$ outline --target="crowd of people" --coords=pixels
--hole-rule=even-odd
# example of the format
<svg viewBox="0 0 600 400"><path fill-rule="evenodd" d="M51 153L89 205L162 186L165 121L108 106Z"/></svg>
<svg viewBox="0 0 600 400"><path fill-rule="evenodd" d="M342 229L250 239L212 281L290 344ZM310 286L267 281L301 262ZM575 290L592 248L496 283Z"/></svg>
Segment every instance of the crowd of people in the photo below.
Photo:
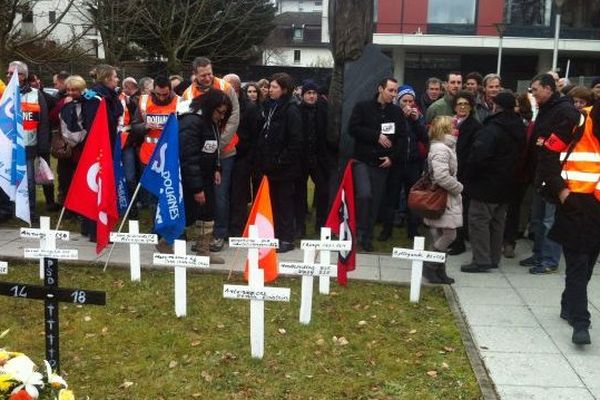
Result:
<svg viewBox="0 0 600 400"><path fill-rule="evenodd" d="M600 149L591 135L582 151L580 137L600 131L593 123L595 101L600 100L600 78L593 80L591 87L575 86L551 72L533 77L529 91L516 94L504 87L500 75L451 72L442 80L433 76L425 82L425 90L419 97L409 84L401 85L392 77L381 80L372 98L354 105L346 133L354 139L353 164L358 233L357 242L363 251L373 251L376 222L383 222L377 240L385 241L391 238L399 215L403 215L408 237L413 239L425 226L431 237L429 249L455 255L466 251L465 241L470 241L473 261L461 267L462 272L479 273L498 268L502 257L515 258L515 242L528 233L533 240L533 255L518 262L536 275L556 272L562 252L567 262L567 287L562 299L562 316L575 327L574 341L589 342L586 288L600 248L600 195L589 197L592 182L600 193L600 171L581 172L582 163L599 163ZM179 75L122 79L120 87L117 68L101 64L92 71L93 83L88 89L85 78L61 71L52 78L57 95L47 94L37 76L28 73L27 65L18 61L9 64L7 78L18 72L23 110L31 214L35 221L34 159L39 156L50 162L51 153L58 161L58 191L55 199L53 186L44 186L47 211L61 208L100 100L106 100L111 144L120 143L129 193L134 194L140 175L149 161L169 114L178 113L180 134L180 160L188 233L197 228L196 252L210 256L213 263L225 262L218 256L228 236L241 236L248 213L248 206L262 176L268 176L277 236L280 240L279 253L294 249L294 241L306 235L308 177L314 184L315 229L324 225L337 186L341 166L338 145L327 136L328 106L326 88L311 79L296 85L286 72L245 85L237 74L214 77L212 61L204 57L195 58L190 81ZM447 193L447 207L441 218L421 218L407 208L407 195L424 172ZM454 283L442 264L424 263L424 276L432 283ZM141 208L155 209L156 198L143 190L131 211L134 219ZM10 202L5 195L0 200L0 220L13 216ZM82 233L95 240L93 221L82 220ZM171 251L168 243L160 242L161 251Z"/></svg>

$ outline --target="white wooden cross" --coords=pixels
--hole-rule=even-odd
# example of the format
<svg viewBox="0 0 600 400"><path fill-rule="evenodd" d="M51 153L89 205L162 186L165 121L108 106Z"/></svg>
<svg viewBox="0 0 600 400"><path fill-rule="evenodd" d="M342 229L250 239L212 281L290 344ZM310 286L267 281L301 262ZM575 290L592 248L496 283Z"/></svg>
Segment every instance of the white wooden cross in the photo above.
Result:
<svg viewBox="0 0 600 400"><path fill-rule="evenodd" d="M285 274L302 276L301 287L301 300L299 320L301 324L309 324L311 319L312 305L313 283L313 276L326 277L337 276L337 265L322 264L323 260L323 256L321 256L321 263L315 264L316 249L313 247L304 248L304 263L290 262L284 262L280 263L280 273ZM330 234L330 228L323 228L321 230L328 229Z"/></svg>
<svg viewBox="0 0 600 400"><path fill-rule="evenodd" d="M330 265L331 259L331 251L351 250L352 245L352 241L331 241L331 228L321 227L321 240L301 240L301 249L306 250L314 250L312 251L320 250L320 265ZM321 294L329 294L330 290L330 275L319 275L319 290Z"/></svg>
<svg viewBox="0 0 600 400"><path fill-rule="evenodd" d="M156 253L153 254L153 265L174 266L175 284L174 282L175 312L177 317L185 317L187 313L187 305L186 268L209 268L209 257L203 256L186 255L186 242L183 240L174 240L174 254Z"/></svg>
<svg viewBox="0 0 600 400"><path fill-rule="evenodd" d="M4 261L0 261L0 274L4 275L8 274L8 263Z"/></svg>
<svg viewBox="0 0 600 400"><path fill-rule="evenodd" d="M412 262L410 297L410 301L414 303L419 302L421 285L422 281L423 261L438 263L444 263L446 258L446 253L438 252L424 251L425 239L424 237L414 237L414 249L393 248L393 252L392 257L395 258L411 260Z"/></svg>
<svg viewBox="0 0 600 400"><path fill-rule="evenodd" d="M249 227L249 238L229 238L229 247L248 248L248 262L249 266L248 285L224 285L223 292L223 298L250 300L250 323L251 353L252 357L262 359L264 354L264 301L282 301L289 302L290 298L290 288L264 287L264 270L259 268L259 248L278 248L279 244L278 239L258 238L258 228L253 225Z"/></svg>
<svg viewBox="0 0 600 400"><path fill-rule="evenodd" d="M27 257L27 250L35 250L33 249L26 249L25 254L25 258L39 258L40 274L40 279L44 280L44 263L43 258L45 257L74 259L69 257L58 257L51 253L51 251L56 250L56 239L65 241L69 241L70 235L68 231L60 230L52 230L50 226L50 217L41 216L40 219L40 228L20 228L20 238L38 239L40 242L40 246L39 250L49 251L50 253L45 253L48 254L38 257L33 256ZM66 253L72 255L74 250ZM77 260L77 254L73 257ZM64 251L60 253L64 255ZM30 255L35 254L30 252Z"/></svg>
<svg viewBox="0 0 600 400"><path fill-rule="evenodd" d="M129 223L129 233L110 232L110 240L114 243L125 243L129 244L130 250L130 269L131 281L141 281L140 244L158 244L158 238L156 234L139 234L139 225L138 221L130 220Z"/></svg>

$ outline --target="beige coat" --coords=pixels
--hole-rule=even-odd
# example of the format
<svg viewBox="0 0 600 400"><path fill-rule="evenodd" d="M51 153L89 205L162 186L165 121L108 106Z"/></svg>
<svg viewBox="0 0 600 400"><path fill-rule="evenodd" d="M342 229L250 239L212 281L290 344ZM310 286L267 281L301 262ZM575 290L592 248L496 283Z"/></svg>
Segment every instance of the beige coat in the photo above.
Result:
<svg viewBox="0 0 600 400"><path fill-rule="evenodd" d="M455 147L457 138L451 135L446 135L443 141L432 141L427 160L427 165L432 181L436 184L447 190L448 194L445 213L438 219L424 219L424 223L429 227L442 228L457 228L463 226L463 214L461 193L463 189L463 185L456 178L458 165Z"/></svg>

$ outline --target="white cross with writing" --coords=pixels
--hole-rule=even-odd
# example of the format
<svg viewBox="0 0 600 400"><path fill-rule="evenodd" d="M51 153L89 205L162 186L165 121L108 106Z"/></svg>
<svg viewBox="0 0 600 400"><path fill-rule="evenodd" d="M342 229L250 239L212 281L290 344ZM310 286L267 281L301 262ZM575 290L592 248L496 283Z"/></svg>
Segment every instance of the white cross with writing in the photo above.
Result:
<svg viewBox="0 0 600 400"><path fill-rule="evenodd" d="M264 287L264 270L259 268L259 248L278 248L279 243L278 239L266 239L258 238L258 228L253 225L249 227L249 238L229 238L229 247L248 248L248 260L249 268L248 281L248 286L240 285L224 285L223 292L224 298L239 299L250 300L250 323L251 353L252 357L262 359L264 354L264 301L284 301L289 302L290 298L290 288Z"/></svg>
<svg viewBox="0 0 600 400"><path fill-rule="evenodd" d="M140 244L158 244L158 238L156 234L139 234L139 225L138 221L130 220L129 223L129 233L110 232L110 240L114 243L125 243L129 244L130 252L130 271L131 281L141 281Z"/></svg>
<svg viewBox="0 0 600 400"><path fill-rule="evenodd" d="M280 271L282 274L297 275L301 275L301 300L299 320L301 324L309 324L311 319L313 286L314 276L325 277L329 278L337 276L337 265L324 264L324 258L328 261L330 260L330 250L321 251L321 262L317 264L314 263L316 254L317 245L326 244L330 244L331 232L330 228L321 228L321 237L322 241L302 241L301 246L303 248L304 256L303 263L289 262L280 262ZM329 283L327 280L327 289L329 289ZM310 242L306 246L305 242ZM324 257L324 252L328 253Z"/></svg>
<svg viewBox="0 0 600 400"><path fill-rule="evenodd" d="M414 249L393 248L393 252L392 257L395 258L411 260L412 262L410 296L410 301L414 303L419 302L422 279L423 261L438 263L444 263L446 258L446 253L438 252L424 251L425 239L424 237L414 237Z"/></svg>
<svg viewBox="0 0 600 400"><path fill-rule="evenodd" d="M315 250L320 250L320 265L330 265L331 259L331 251L351 250L352 242L343 240L337 241L331 240L331 228L321 227L321 240L305 240L301 241L301 249L306 250L310 249ZM329 294L330 290L330 279L331 275L321 275L319 278L319 290L321 294Z"/></svg>
<svg viewBox="0 0 600 400"><path fill-rule="evenodd" d="M67 241L71 238L68 231L60 230L52 230L50 226L50 217L41 216L40 219L40 228L20 228L20 237L24 238L37 239L40 241L40 246L39 250L44 250L50 252L48 255L44 255L40 257L34 257L32 253L29 253L31 257L24 256L26 258L39 258L40 274L40 279L44 280L44 270L43 257L61 258L52 255L52 251L56 250L56 239Z"/></svg>
<svg viewBox="0 0 600 400"><path fill-rule="evenodd" d="M4 275L8 274L8 263L4 261L0 261L0 274Z"/></svg>
<svg viewBox="0 0 600 400"><path fill-rule="evenodd" d="M174 285L175 307L175 312L177 317L184 317L187 313L187 303L186 268L201 268L205 269L209 268L209 257L203 256L186 255L186 242L183 240L174 240L174 254L153 253L153 265L174 266L175 283Z"/></svg>

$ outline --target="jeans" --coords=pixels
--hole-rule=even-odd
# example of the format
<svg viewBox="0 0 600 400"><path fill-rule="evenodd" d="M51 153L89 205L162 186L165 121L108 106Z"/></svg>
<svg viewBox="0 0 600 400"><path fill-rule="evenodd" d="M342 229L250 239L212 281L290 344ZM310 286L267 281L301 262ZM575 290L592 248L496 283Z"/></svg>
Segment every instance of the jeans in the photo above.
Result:
<svg viewBox="0 0 600 400"><path fill-rule="evenodd" d="M533 201L532 223L534 231L534 240L533 253L539 264L544 267L554 267L558 266L561 256L562 249L560 245L546 237L554 223L556 209L555 205L545 201L539 194L535 193Z"/></svg>
<svg viewBox="0 0 600 400"><path fill-rule="evenodd" d="M588 308L587 287L591 277L600 249L592 249L588 252L584 253L566 248L563 249L565 257L566 265L565 288L562 294L561 304L562 310L566 312L569 317L570 321L575 329L589 328L590 324L590 315Z"/></svg>
<svg viewBox="0 0 600 400"><path fill-rule="evenodd" d="M231 179L235 158L236 157L229 157L221 160L221 181L220 185L215 185L215 220L213 236L216 238L226 238L228 235L229 222L230 204L230 197Z"/></svg>
<svg viewBox="0 0 600 400"><path fill-rule="evenodd" d="M129 187L137 185L136 172L137 167L136 154L136 149L132 147L127 147L122 150L122 162L126 180Z"/></svg>

